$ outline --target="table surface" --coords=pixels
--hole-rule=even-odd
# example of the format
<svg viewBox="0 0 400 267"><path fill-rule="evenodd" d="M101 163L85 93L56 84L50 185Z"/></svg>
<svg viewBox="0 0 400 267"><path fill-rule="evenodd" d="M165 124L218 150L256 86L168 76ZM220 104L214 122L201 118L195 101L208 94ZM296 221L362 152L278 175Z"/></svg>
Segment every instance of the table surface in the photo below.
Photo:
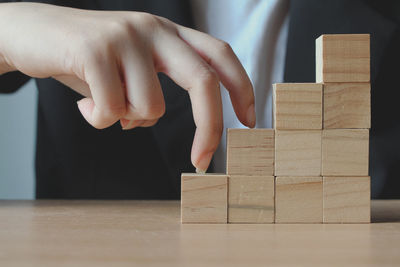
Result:
<svg viewBox="0 0 400 267"><path fill-rule="evenodd" d="M180 224L180 203L176 201L39 201L0 201L0 266L135 266L221 266L229 264L231 266L265 266L270 264L284 266L319 266L323 265L374 266L383 266L400 265L400 200L371 201L372 224L266 224L262 225L242 224L223 224L219 225L203 224Z"/></svg>

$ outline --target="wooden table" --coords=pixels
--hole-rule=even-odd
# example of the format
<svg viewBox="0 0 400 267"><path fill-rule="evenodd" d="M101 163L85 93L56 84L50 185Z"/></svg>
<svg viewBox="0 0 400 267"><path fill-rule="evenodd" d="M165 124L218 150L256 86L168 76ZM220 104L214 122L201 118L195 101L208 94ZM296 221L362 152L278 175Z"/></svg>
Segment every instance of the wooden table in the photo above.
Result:
<svg viewBox="0 0 400 267"><path fill-rule="evenodd" d="M400 200L398 201L372 201L372 224L335 225L321 224L286 225L282 224L254 225L181 225L179 202L171 201L0 201L0 266L175 266L263 266L272 265L291 266L310 266L333 265L361 266L368 265L377 266L400 265Z"/></svg>

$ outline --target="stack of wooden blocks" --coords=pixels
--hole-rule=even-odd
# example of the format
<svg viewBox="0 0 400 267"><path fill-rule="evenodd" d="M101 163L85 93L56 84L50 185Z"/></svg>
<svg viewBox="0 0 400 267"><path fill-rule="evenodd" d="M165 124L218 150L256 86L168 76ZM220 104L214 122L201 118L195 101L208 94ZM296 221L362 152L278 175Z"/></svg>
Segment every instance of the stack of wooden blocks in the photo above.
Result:
<svg viewBox="0 0 400 267"><path fill-rule="evenodd" d="M182 174L181 215L183 223L370 223L370 178L368 174L370 111L370 39L369 34L359 34L345 35L323 35L316 40L316 83L290 83L274 84L274 129L227 129L227 174Z"/></svg>

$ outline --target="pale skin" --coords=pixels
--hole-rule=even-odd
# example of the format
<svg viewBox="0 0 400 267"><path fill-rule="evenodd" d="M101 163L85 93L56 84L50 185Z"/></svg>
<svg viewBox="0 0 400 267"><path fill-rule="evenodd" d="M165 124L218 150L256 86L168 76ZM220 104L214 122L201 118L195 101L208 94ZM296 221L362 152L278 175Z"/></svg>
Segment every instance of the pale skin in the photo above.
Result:
<svg viewBox="0 0 400 267"><path fill-rule="evenodd" d="M178 25L164 18L145 13L117 11L92 11L32 3L0 3L0 74L17 70L32 77L41 78L53 77L85 97L77 103L82 116L94 127L100 129L108 127L119 121L123 129L132 129L136 127L148 127L154 125L165 112L165 104L157 73L162 71L189 93L196 129L191 155L192 164L200 171L206 170L219 143L223 129L222 103L219 86L220 82L227 88L237 117L245 125L251 128L255 126L254 98L252 85L244 69L229 45L204 33Z"/></svg>

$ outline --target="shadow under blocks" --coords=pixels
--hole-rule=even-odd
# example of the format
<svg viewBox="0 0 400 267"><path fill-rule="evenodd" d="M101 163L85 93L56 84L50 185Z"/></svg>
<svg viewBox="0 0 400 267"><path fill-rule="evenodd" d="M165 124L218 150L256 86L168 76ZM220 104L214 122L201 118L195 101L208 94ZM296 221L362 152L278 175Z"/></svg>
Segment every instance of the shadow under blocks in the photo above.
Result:
<svg viewBox="0 0 400 267"><path fill-rule="evenodd" d="M370 185L370 178L368 169L369 131L371 127L370 100L370 36L366 34L337 34L320 36L316 41L316 83L281 83L273 85L274 129L227 129L227 174L182 174L181 209L181 223L367 223L371 222Z"/></svg>

